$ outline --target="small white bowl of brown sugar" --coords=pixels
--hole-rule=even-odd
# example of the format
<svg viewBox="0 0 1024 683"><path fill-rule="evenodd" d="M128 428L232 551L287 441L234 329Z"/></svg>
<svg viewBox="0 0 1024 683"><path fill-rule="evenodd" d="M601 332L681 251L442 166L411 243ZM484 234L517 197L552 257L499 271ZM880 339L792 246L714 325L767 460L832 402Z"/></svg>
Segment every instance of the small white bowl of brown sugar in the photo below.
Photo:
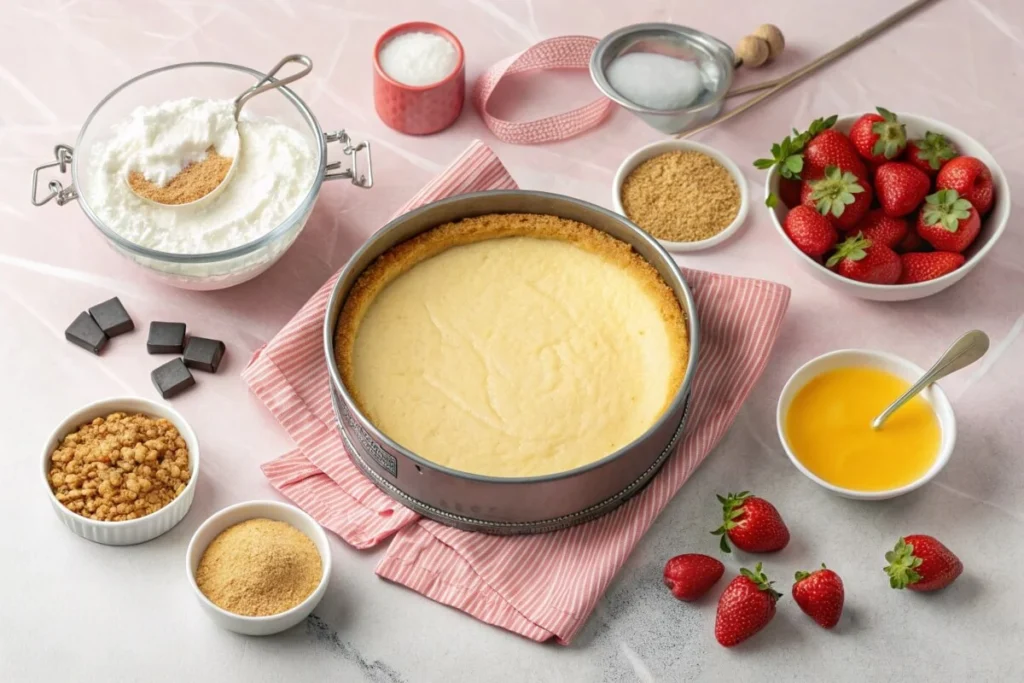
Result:
<svg viewBox="0 0 1024 683"><path fill-rule="evenodd" d="M331 551L326 533L312 517L292 505L274 501L249 501L230 506L214 514L197 529L186 551L186 571L188 579L204 611L218 626L241 634L259 636L276 634L300 623L311 613L325 594L331 570Z"/></svg>
<svg viewBox="0 0 1024 683"><path fill-rule="evenodd" d="M683 252L703 250L722 243L739 230L747 215L749 207L749 194L746 181L737 165L722 153L708 146L685 140L666 140L643 147L625 159L616 173L613 183L613 205L615 210L657 239L668 251Z"/></svg>
<svg viewBox="0 0 1024 683"><path fill-rule="evenodd" d="M112 398L90 404L71 414L58 425L47 440L42 450L42 478L52 506L61 520L70 530L88 540L107 545L131 545L149 541L168 531L184 518L193 501L199 469L199 445L196 435L182 416L167 405L140 398Z"/></svg>

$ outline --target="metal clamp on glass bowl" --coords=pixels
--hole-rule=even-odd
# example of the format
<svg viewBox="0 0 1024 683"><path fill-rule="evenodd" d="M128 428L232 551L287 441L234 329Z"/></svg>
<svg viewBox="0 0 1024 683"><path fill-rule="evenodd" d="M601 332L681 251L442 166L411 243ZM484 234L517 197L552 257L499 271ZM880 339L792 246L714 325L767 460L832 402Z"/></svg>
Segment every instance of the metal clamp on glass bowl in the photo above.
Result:
<svg viewBox="0 0 1024 683"><path fill-rule="evenodd" d="M41 199L38 198L38 181L39 171L58 166L61 174L67 173L73 158L73 148L63 144L57 144L54 149L56 161L38 166L34 169L32 179L32 193L31 198L33 205L38 206L44 205L53 199L57 199L57 204L61 206L78 198L78 193L73 184L65 188L62 182L56 179L51 180L47 185L50 193Z"/></svg>
<svg viewBox="0 0 1024 683"><path fill-rule="evenodd" d="M350 137L344 129L324 134L325 143L338 142L343 145L342 150L345 155L351 157L351 163L348 168L339 171L342 167L342 161L331 162L326 165L327 172L324 177L325 180L345 179L351 179L352 184L365 189L371 188L373 184L371 151L369 142L363 141L353 145ZM366 174L360 174L358 165L359 152L365 150L365 156Z"/></svg>

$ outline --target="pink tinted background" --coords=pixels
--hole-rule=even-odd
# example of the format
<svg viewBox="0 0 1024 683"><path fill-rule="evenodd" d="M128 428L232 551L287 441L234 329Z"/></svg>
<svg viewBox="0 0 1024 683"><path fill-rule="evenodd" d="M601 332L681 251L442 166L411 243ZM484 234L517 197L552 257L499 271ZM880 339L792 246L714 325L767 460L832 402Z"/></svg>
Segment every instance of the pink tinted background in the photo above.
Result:
<svg viewBox="0 0 1024 683"><path fill-rule="evenodd" d="M207 625L182 583L180 560L190 534L209 513L238 500L273 496L257 465L292 447L284 433L247 391L237 375L252 351L268 340L372 231L476 137L490 143L522 187L560 192L609 206L613 171L629 152L662 136L620 109L600 129L575 140L538 147L513 147L493 140L470 106L452 129L433 137L409 138L388 129L373 114L371 48L380 33L403 20L432 20L455 32L466 47L468 84L488 66L546 37L568 34L602 35L625 24L657 20L687 23L733 43L764 20L782 26L790 43L780 64L741 76L741 83L779 75L826 51L895 9L889 0L857 2L558 2L515 0L344 2L118 2L87 0L66 3L8 0L0 27L0 428L9 494L0 497L0 556L23 558L0 566L2 583L20 587L1 596L0 668L19 680L80 665L85 681L95 651L110 652L138 671L152 662L143 632L113 643L106 635L159 614L165 644L188 653L176 675L324 675L362 671L356 660L307 647L302 633L277 641L239 641ZM925 301L881 305L840 297L802 271L756 206L742 232L716 251L678 258L688 267L776 280L792 287L793 297L774 357L730 433L664 513L571 651L554 654L368 576L375 560L337 546L335 583L319 612L341 640L368 662L384 661L404 679L532 677L670 679L743 673L814 674L833 680L885 678L903 666L956 674L1004 674L1024 666L1005 636L1019 631L1024 587L1013 579L1013 565L1024 562L1024 476L1020 387L1024 382L1024 238L1016 217L987 261L955 288ZM214 59L263 68L296 50L313 57L315 72L296 87L327 129L342 128L373 143L376 187L366 192L338 182L326 185L306 230L281 263L251 283L219 293L183 292L152 282L110 249L76 206L33 208L27 199L31 168L51 160L54 143L73 143L83 119L106 92L141 71L176 62ZM174 401L203 441L203 471L192 512L170 535L140 548L113 551L69 537L39 495L38 446L56 421L85 402L116 393L154 397L143 332L115 339L101 359L64 342L63 330L80 310L114 295L120 296L142 330L153 320L185 320L193 333L223 338L229 350L221 371ZM1024 176L1020 115L1023 108L1024 6L1014 0L939 0L912 20L757 109L697 138L726 152L742 167L756 197L764 176L748 164L788 130L820 115L867 110L875 105L932 116L968 131L997 157L1015 190ZM791 468L776 440L773 415L779 389L795 368L812 356L849 345L883 348L927 365L958 334L975 326L989 332L995 345L983 363L944 382L961 422L957 453L936 482L909 497L881 505L855 504L826 495ZM805 627L792 604L752 646L756 657L720 651L710 638L708 607L688 612L665 602L656 578L664 558L707 540L716 492L752 487L784 509L799 543L773 562L779 581L823 560L842 568L851 600L851 627L839 640ZM954 590L933 601L887 592L880 555L899 533L939 533L970 569ZM583 72L520 78L496 97L493 112L505 118L535 117L587 103L594 95ZM69 605L90 616L90 629L48 615ZM44 643L61 643L61 657L44 657ZM109 597L110 577L118 578L118 599ZM730 570L751 558L730 558Z"/></svg>

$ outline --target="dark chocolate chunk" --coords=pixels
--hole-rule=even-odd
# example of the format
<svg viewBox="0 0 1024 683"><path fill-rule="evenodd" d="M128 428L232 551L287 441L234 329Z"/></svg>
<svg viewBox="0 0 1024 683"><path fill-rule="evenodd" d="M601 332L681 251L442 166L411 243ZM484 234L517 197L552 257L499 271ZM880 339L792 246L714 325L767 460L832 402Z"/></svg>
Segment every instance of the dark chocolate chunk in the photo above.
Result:
<svg viewBox="0 0 1024 683"><path fill-rule="evenodd" d="M96 354L104 347L108 340L102 329L88 313L82 312L65 331L65 337L69 341Z"/></svg>
<svg viewBox="0 0 1024 683"><path fill-rule="evenodd" d="M195 384L195 380L191 373L179 357L158 367L152 371L151 376L153 383L164 399L170 398L182 392Z"/></svg>
<svg viewBox="0 0 1024 683"><path fill-rule="evenodd" d="M91 316L108 337L112 337L134 330L134 323L118 298L115 297L102 303L92 307L88 311Z"/></svg>
<svg viewBox="0 0 1024 683"><path fill-rule="evenodd" d="M149 334L147 342L147 349L150 354L181 353L184 347L186 327L184 323L154 322L150 324Z"/></svg>
<svg viewBox="0 0 1024 683"><path fill-rule="evenodd" d="M190 337L185 347L183 359L186 366L212 373L216 372L225 351L225 344L218 340L199 337Z"/></svg>

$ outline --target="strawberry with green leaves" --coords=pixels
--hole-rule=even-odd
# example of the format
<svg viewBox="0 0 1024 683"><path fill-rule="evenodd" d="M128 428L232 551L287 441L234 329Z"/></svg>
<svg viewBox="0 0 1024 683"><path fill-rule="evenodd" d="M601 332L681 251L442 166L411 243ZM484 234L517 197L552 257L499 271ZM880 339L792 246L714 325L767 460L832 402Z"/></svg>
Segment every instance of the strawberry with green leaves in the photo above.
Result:
<svg viewBox="0 0 1024 683"><path fill-rule="evenodd" d="M757 496L752 496L747 490L736 494L731 493L724 497L720 495L716 496L723 507L723 525L710 533L721 536L720 547L723 552L730 553L729 539L739 548L747 552L775 552L785 547L790 539L790 533L777 509L769 502Z"/></svg>
<svg viewBox="0 0 1024 683"><path fill-rule="evenodd" d="M850 172L861 178L867 177L866 167L858 155L849 138L843 133L832 128L828 128L815 135L806 142L804 149L804 171L801 176L805 180L811 180L822 177L829 166L834 166L844 171Z"/></svg>
<svg viewBox="0 0 1024 683"><path fill-rule="evenodd" d="M754 161L754 167L764 170L776 168L780 177L779 191L786 205L792 208L798 204L799 182L804 179L816 179L822 177L827 166L832 165L855 173L862 178L864 173L864 166L846 136L831 129L838 117L835 115L814 120L806 131L800 132L793 128L792 136L786 136L782 141L772 145L770 158L762 158ZM773 192L765 201L770 208L776 206L779 198Z"/></svg>
<svg viewBox="0 0 1024 683"><path fill-rule="evenodd" d="M842 613L845 595L843 582L837 573L822 564L820 569L810 572L800 571L796 572L792 592L793 598L804 613L825 629L832 629L838 622Z"/></svg>
<svg viewBox="0 0 1024 683"><path fill-rule="evenodd" d="M772 584L762 572L762 566L759 562L753 571L744 568L740 570L740 574L730 582L720 597L717 609L715 627L715 637L720 644L726 647L732 647L750 638L766 626L775 617L777 601L783 596L772 588Z"/></svg>
<svg viewBox="0 0 1024 683"><path fill-rule="evenodd" d="M850 141L861 157L867 161L879 163L898 158L907 146L906 127L893 112L881 107L877 107L877 114L864 114L852 125L849 135Z"/></svg>
<svg viewBox="0 0 1024 683"><path fill-rule="evenodd" d="M868 212L872 199L870 185L849 171L843 171L837 167L831 166L826 169L824 176L815 180L805 180L801 192L801 204L814 208L833 223L837 229L845 231L853 229Z"/></svg>
<svg viewBox="0 0 1024 683"><path fill-rule="evenodd" d="M865 283L891 285L897 282L901 274L902 266L899 255L885 244L874 244L860 232L841 243L834 254L826 261L826 267L833 269L842 276Z"/></svg>
<svg viewBox="0 0 1024 683"><path fill-rule="evenodd" d="M954 271L963 265L966 259L962 254L942 251L918 252L905 253L900 256L902 267L901 274L897 284L909 284L928 281L945 275Z"/></svg>
<svg viewBox="0 0 1024 683"><path fill-rule="evenodd" d="M940 134L928 131L923 138L908 141L906 160L923 171L933 178L945 163L957 156L956 150L946 137Z"/></svg>
<svg viewBox="0 0 1024 683"><path fill-rule="evenodd" d="M918 534L900 538L893 550L886 553L885 558L888 563L884 570L889 577L891 587L895 589L908 589L913 591L926 592L942 589L954 582L964 569L960 559L938 540L928 535Z"/></svg>
<svg viewBox="0 0 1024 683"><path fill-rule="evenodd" d="M917 223L917 233L937 250L949 252L961 253L971 245L980 231L981 221L978 212L969 200L961 197L955 190L944 189L926 197L924 205L919 213Z"/></svg>

